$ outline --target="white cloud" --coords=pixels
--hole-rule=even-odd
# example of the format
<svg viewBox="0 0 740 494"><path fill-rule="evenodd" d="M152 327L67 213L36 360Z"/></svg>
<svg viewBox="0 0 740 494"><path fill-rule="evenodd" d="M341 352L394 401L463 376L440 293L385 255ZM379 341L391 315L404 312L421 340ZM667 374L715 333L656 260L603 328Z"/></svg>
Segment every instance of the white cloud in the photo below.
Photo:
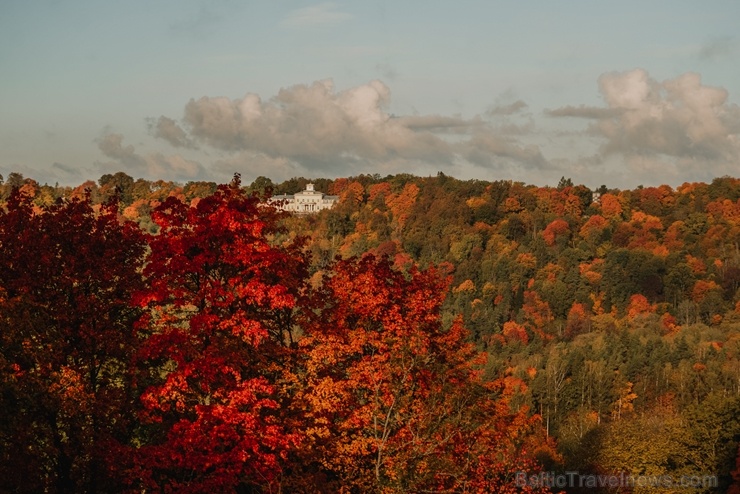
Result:
<svg viewBox="0 0 740 494"><path fill-rule="evenodd" d="M201 179L205 176L204 169L199 163L186 159L179 155L166 156L161 153L153 153L144 156L137 154L133 145L123 145L123 135L114 133L107 133L97 140L98 147L103 154L112 160L108 162L98 162L97 165L105 172L123 171L133 176L156 179L167 177L174 180L190 180Z"/></svg>
<svg viewBox="0 0 740 494"><path fill-rule="evenodd" d="M648 179L660 179L662 171L675 168L675 175L706 177L710 173L717 176L728 172L729 165L736 166L740 158L740 108L728 102L728 92L722 88L704 85L699 74L687 73L673 79L660 82L650 77L646 70L638 69L627 72L604 73L599 79L599 88L607 107L567 106L546 112L551 116L587 118L592 121L588 132L602 139L601 152L603 156L620 155L625 158L628 171Z"/></svg>
<svg viewBox="0 0 740 494"><path fill-rule="evenodd" d="M309 85L298 85L283 89L267 101L252 92L236 100L223 97L204 97L186 104L182 125L166 117L158 119L155 135L174 143L200 143L233 155L244 153L280 161L287 160L294 167L338 175L366 172L405 162L405 171L414 172L424 163L435 165L439 169L452 167L462 160L481 166L512 166L541 167L546 163L537 146L521 144L507 132L496 127L479 116L467 119L460 116L434 115L391 116L387 111L391 98L390 88L378 80L337 92L331 80L322 80ZM523 107L521 103L511 108L515 111ZM516 128L519 133L527 127Z"/></svg>

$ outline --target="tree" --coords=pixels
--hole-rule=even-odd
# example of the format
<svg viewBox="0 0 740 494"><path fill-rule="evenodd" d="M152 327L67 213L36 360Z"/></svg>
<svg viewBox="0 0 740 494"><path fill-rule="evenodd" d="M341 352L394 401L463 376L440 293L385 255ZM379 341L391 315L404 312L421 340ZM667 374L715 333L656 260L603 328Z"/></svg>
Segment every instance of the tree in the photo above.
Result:
<svg viewBox="0 0 740 494"><path fill-rule="evenodd" d="M558 183L557 187L558 191L564 189L568 187L573 187L573 183L571 178L567 178L567 179L563 176L562 176Z"/></svg>
<svg viewBox="0 0 740 494"><path fill-rule="evenodd" d="M630 301L627 310L627 316L630 320L634 320L640 316L648 314L654 313L655 309L655 304L650 304L646 297L640 294L635 294L630 297Z"/></svg>
<svg viewBox="0 0 740 494"><path fill-rule="evenodd" d="M413 267L407 274L393 269L389 259L370 256L337 262L316 295L315 306L321 309L307 313L307 337L300 342L307 352L305 385L295 403L307 407L306 442L302 445L305 471L297 476L304 480L312 473L326 479L325 489L370 492L409 492L440 491L515 492L513 473L534 467L523 446L534 425L523 410L516 414L508 407L508 396L513 392L508 381L483 382L476 368L481 362L470 345L465 343L465 332L459 320L446 330L441 324L440 311L447 280L433 268L422 272Z"/></svg>
<svg viewBox="0 0 740 494"><path fill-rule="evenodd" d="M735 461L735 467L732 471L731 474L733 481L728 490L728 494L740 494L740 443L738 443L737 453Z"/></svg>
<svg viewBox="0 0 740 494"><path fill-rule="evenodd" d="M420 190L416 184L412 183L407 183L399 194L392 194L386 197L386 203L389 209L392 211L394 219L400 228L404 226L410 214L412 206L415 202Z"/></svg>
<svg viewBox="0 0 740 494"><path fill-rule="evenodd" d="M107 195L118 194L122 203L125 205L130 205L133 201L134 179L124 172L117 172L114 174L104 174L98 181L102 193Z"/></svg>
<svg viewBox="0 0 740 494"><path fill-rule="evenodd" d="M605 218L599 215L593 215L584 223L579 232L580 236L592 246L596 246L603 235L604 230L608 227L608 223Z"/></svg>
<svg viewBox="0 0 740 494"><path fill-rule="evenodd" d="M190 181L184 186L183 191L186 201L191 201L195 199L201 199L209 196L215 193L217 189L217 185L215 182L195 181Z"/></svg>
<svg viewBox="0 0 740 494"><path fill-rule="evenodd" d="M590 328L590 319L583 304L574 301L567 315L565 336L571 339L579 334L588 332Z"/></svg>
<svg viewBox="0 0 740 494"><path fill-rule="evenodd" d="M622 205L618 197L610 193L601 195L600 200L601 209L604 217L609 220L617 220L621 218L623 211Z"/></svg>
<svg viewBox="0 0 740 494"><path fill-rule="evenodd" d="M566 380L570 372L567 358L567 349L563 344L559 344L550 348L544 370L537 375L538 390L535 394L535 398L539 408L539 412L545 422L546 432L548 436L556 429L559 416L558 412L561 405L563 389L567 383Z"/></svg>
<svg viewBox="0 0 740 494"><path fill-rule="evenodd" d="M711 280L699 280L695 282L692 291L692 300L698 307L700 313L706 322L710 321L713 315L722 314L725 308L725 304L721 293L722 289L717 283Z"/></svg>
<svg viewBox="0 0 740 494"><path fill-rule="evenodd" d="M258 176L252 183L248 188L252 193L255 193L261 196L271 196L274 188L274 185L271 179L263 176Z"/></svg>
<svg viewBox="0 0 740 494"><path fill-rule="evenodd" d="M567 240L570 233L570 228L567 222L562 219L557 219L548 224L541 234L548 246L554 246L556 242L556 239L563 238Z"/></svg>
<svg viewBox="0 0 740 494"><path fill-rule="evenodd" d="M145 250L142 235L133 224L118 222L116 200L105 204L97 213L88 199L61 202L35 213L28 199L16 191L9 199L6 212L0 211L0 407L4 418L0 423L0 490L16 492L92 492L112 486L105 463L111 442L130 440L132 432L130 383L126 369L136 343L131 327L139 312L130 306L131 294L141 288L140 270Z"/></svg>
<svg viewBox="0 0 740 494"><path fill-rule="evenodd" d="M144 274L149 287L137 299L146 311L138 325L142 342L138 357L138 384L142 389L142 408L140 415L146 444L139 448L132 444L123 454L131 456L124 478L134 489L173 490L180 492L226 491L274 485L283 469L289 449L297 443L299 437L289 432L279 415L285 407L285 384L294 337L293 313L307 277L299 242L275 247L268 238L280 232L277 221L281 213L242 191L237 175L230 186L220 186L215 194L190 207L172 196L154 210L153 219L162 230L149 241L151 252Z"/></svg>
<svg viewBox="0 0 740 494"><path fill-rule="evenodd" d="M625 472L634 476L647 475L653 476L674 474L676 466L681 466L682 460L681 456L685 453L679 445L679 439L682 432L682 424L673 410L656 407L648 413L614 421L607 425L605 433L596 456L597 464L607 472ZM650 492L654 490L643 487L638 492Z"/></svg>
<svg viewBox="0 0 740 494"><path fill-rule="evenodd" d="M22 174L15 172L11 172L8 176L5 185L11 188L11 189L15 189L19 188L23 185L25 180Z"/></svg>

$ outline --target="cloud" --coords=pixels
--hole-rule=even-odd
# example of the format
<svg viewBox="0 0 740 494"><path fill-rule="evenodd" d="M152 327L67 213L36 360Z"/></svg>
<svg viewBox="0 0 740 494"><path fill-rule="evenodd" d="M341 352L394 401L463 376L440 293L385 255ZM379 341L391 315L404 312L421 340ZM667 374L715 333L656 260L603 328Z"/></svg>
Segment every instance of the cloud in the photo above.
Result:
<svg viewBox="0 0 740 494"><path fill-rule="evenodd" d="M25 178L30 178L35 180L42 184L48 184L64 186L74 186L94 175L95 171L91 169L82 167L74 167L59 162L55 162L50 165L45 167L31 167L21 164L15 164L8 166L4 166L0 165L0 175L7 180L9 174L14 172L20 174Z"/></svg>
<svg viewBox="0 0 740 494"><path fill-rule="evenodd" d="M641 68L627 72L604 73L599 79L599 89L607 107L568 106L549 111L548 115L556 117L578 117L593 120L588 132L602 139L601 152L605 157L613 154L625 156L630 163L639 163L635 170L643 173L653 165L656 172L668 161L684 172L701 173L709 167L714 171L725 167L726 163L736 163L740 157L740 108L728 102L728 92L722 88L704 85L699 74L686 73L674 79L658 82Z"/></svg>
<svg viewBox="0 0 740 494"><path fill-rule="evenodd" d="M697 55L699 59L707 61L717 60L727 58L733 53L736 48L736 44L732 38L728 36L724 36L712 40L706 43L699 48Z"/></svg>
<svg viewBox="0 0 740 494"><path fill-rule="evenodd" d="M391 99L390 89L379 80L338 92L330 79L307 85L298 85L282 89L272 99L264 100L253 92L234 100L223 97L204 97L187 103L181 125L166 117L161 117L153 127L160 138L176 143L199 143L233 155L244 153L273 160L288 160L293 166L337 175L344 175L384 167L389 163L406 163L407 170L416 169L423 163L434 164L442 168L452 166L458 161L469 159L480 166L506 163L511 165L542 166L545 161L536 146L523 146L479 116L467 119L460 116L428 115L392 116L386 111ZM497 160L485 159L486 155L494 156Z"/></svg>
<svg viewBox="0 0 740 494"><path fill-rule="evenodd" d="M514 102L506 105L499 105L487 110L486 115L491 116L507 116L519 113L529 106L522 100L518 100Z"/></svg>
<svg viewBox="0 0 740 494"><path fill-rule="evenodd" d="M420 116L416 115L410 116L396 117L396 122L400 125L412 130L425 130L443 132L454 132L458 129L463 131L467 131L471 128L486 125L479 117L471 120L465 120L459 117L454 117L438 115L434 115Z"/></svg>
<svg viewBox="0 0 740 494"><path fill-rule="evenodd" d="M467 161L480 166L499 168L507 157L521 164L526 168L544 168L548 164L538 147L534 145L523 145L488 132L476 134L469 142L461 144L461 153Z"/></svg>
<svg viewBox="0 0 740 494"><path fill-rule="evenodd" d="M279 24L283 27L297 28L304 27L324 26L344 22L354 17L351 14L339 11L337 4L330 2L325 2L319 4L294 10L289 13Z"/></svg>
<svg viewBox="0 0 740 494"><path fill-rule="evenodd" d="M78 168L58 162L54 162L51 166L52 170L62 173L57 173L57 175L61 175L70 180L74 179L78 179L83 176L82 171Z"/></svg>
<svg viewBox="0 0 740 494"><path fill-rule="evenodd" d="M201 179L206 175L202 165L194 161L188 160L179 155L167 156L161 153L154 153L144 156L137 154L133 145L123 145L123 135L114 133L107 133L97 140L98 147L103 154L112 160L108 162L97 162L98 166L107 172L124 171L133 176L158 179L164 177L171 177L175 180L188 180Z"/></svg>
<svg viewBox="0 0 740 494"><path fill-rule="evenodd" d="M174 120L164 116L161 116L155 121L149 118L148 123L149 130L151 135L165 140L175 147L194 148L194 144L188 137L186 133Z"/></svg>
<svg viewBox="0 0 740 494"><path fill-rule="evenodd" d="M110 133L104 135L97 140L98 147L103 154L128 168L135 169L141 169L146 168L146 160L142 157L136 154L135 149L132 145L123 146L123 136L120 134Z"/></svg>
<svg viewBox="0 0 740 494"><path fill-rule="evenodd" d="M545 110L546 115L554 117L572 117L592 119L600 119L613 117L618 115L622 111L617 109L590 107L582 105L577 107L573 106L567 106L552 110Z"/></svg>

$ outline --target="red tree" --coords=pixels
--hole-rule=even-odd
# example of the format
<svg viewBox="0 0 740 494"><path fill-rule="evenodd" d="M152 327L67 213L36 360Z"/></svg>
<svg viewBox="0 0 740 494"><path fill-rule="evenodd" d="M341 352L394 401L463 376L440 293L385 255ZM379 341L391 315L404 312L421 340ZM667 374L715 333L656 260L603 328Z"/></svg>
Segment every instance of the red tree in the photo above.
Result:
<svg viewBox="0 0 740 494"><path fill-rule="evenodd" d="M279 213L272 208L259 204L257 198L244 195L237 176L230 186L220 186L215 194L189 206L171 197L154 210L153 218L162 230L150 240L151 255L144 271L149 288L139 296L139 304L147 310L138 327L144 340L138 355L143 408L140 416L148 443L133 451L133 460L127 478L133 488L185 492L229 492L249 486L270 486L279 477L289 450L299 438L285 429L279 414L284 407L283 377L293 342L293 312L306 278L304 260L297 243L282 247L273 245L269 239L280 232L276 225Z"/></svg>
<svg viewBox="0 0 740 494"><path fill-rule="evenodd" d="M28 198L16 193L8 200L7 211L0 210L0 404L3 418L0 422L0 490L16 492L92 492L109 487L106 471L101 463L110 443L131 438L131 404L126 367L134 348L133 323L139 312L129 306L132 292L141 288L140 269L144 253L144 241L137 227L118 221L116 200L105 204L97 214L88 199L60 202L35 214Z"/></svg>

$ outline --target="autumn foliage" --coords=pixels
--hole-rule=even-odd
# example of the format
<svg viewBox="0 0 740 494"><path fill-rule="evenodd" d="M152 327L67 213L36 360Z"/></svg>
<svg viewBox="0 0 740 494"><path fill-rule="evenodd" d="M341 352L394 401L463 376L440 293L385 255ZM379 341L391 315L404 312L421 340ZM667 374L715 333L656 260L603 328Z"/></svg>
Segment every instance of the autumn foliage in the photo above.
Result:
<svg viewBox="0 0 740 494"><path fill-rule="evenodd" d="M508 379L483 379L484 356L474 350L460 319L449 325L442 324L441 309L450 280L447 271L407 264L400 271L389 258L370 255L331 262L320 277L311 278L304 243L279 226L283 214L245 192L236 176L233 182L190 204L172 194L150 212L158 233L148 235L120 214L116 198L96 209L86 197L38 209L22 191L13 194L0 216L0 275L2 402L0 490L16 492L516 492L514 472L538 468L531 454L540 422L524 408L510 406L518 388ZM396 207L416 193L408 188L393 200Z"/></svg>
<svg viewBox="0 0 740 494"><path fill-rule="evenodd" d="M297 245L273 247L266 238L275 233L275 210L260 207L256 198L245 196L236 181L190 207L175 198L166 199L152 214L161 231L149 241L151 251L144 272L147 288L136 295L134 302L145 310L136 327L143 340L135 356L142 408L139 416L143 427L156 430L153 442L131 449L132 464L129 478L140 479L134 483L135 489L171 489L180 492L228 491L239 485L271 485L279 475L288 450L299 442L297 436L286 431L278 416L282 399L278 385L283 371L277 362L290 360L287 355L292 338L291 315L301 291L306 269Z"/></svg>
<svg viewBox="0 0 740 494"><path fill-rule="evenodd" d="M339 197L334 208L310 215L285 215L264 203L269 194L292 194L304 189L310 180L299 176L278 184L262 176L246 187L237 178L230 184L136 180L121 172L76 187L48 186L12 173L0 190L0 492L515 492L514 473L524 471L681 475L718 474L717 493L737 487L737 444L740 432L740 180L723 176L707 184L591 190L564 178L555 188L511 181L456 180L441 173L431 177L363 175L337 179L313 179L316 189Z"/></svg>
<svg viewBox="0 0 740 494"><path fill-rule="evenodd" d="M407 274L394 270L389 260L368 255L361 259L340 261L317 295L319 309L306 324L308 336L300 342L307 352L306 369L307 381L298 402L306 405L313 423L304 445L328 472L332 492L352 485L364 492L476 491L505 492L512 489L511 472L533 467L520 450L523 441L534 425L524 412L514 413L507 406L507 393L502 382L483 383L478 369L482 362L471 345L465 342L465 331L458 320L447 330L441 325L440 310L447 281L434 270L419 271L414 268ZM497 399L488 398L491 393L503 395Z"/></svg>
<svg viewBox="0 0 740 494"><path fill-rule="evenodd" d="M76 492L114 489L104 461L111 444L132 439L133 426L131 414L138 405L131 397L133 387L129 366L138 342L132 326L141 313L131 302L133 294L143 288L140 271L145 253L145 240L136 225L117 221L118 203L114 200L94 209L88 199L73 199L36 211L29 201L33 198L19 191L9 197L6 210L0 212L0 410L0 490L8 492Z"/></svg>

